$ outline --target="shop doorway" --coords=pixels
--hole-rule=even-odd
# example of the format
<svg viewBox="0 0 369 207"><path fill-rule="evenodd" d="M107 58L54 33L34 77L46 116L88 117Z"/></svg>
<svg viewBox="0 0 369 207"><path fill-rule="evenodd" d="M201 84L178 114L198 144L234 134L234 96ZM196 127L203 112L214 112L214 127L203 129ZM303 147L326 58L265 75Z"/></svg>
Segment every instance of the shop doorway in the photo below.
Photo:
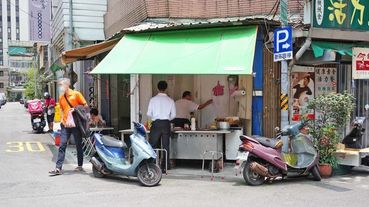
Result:
<svg viewBox="0 0 369 207"><path fill-rule="evenodd" d="M101 114L107 123L108 126L112 126L114 128L114 132L117 133L121 129L125 129L130 128L130 75L101 75Z"/></svg>
<svg viewBox="0 0 369 207"><path fill-rule="evenodd" d="M369 122L368 117L369 111L365 111L365 107L369 102L369 80L355 80L351 81L352 79L352 68L351 63L341 63L338 67L338 92L343 92L345 91L352 92L356 99L356 108L352 116L353 118L358 117L366 117L366 122L364 123L366 131L363 138L363 147L369 147ZM349 130L351 126L347 126L346 132Z"/></svg>

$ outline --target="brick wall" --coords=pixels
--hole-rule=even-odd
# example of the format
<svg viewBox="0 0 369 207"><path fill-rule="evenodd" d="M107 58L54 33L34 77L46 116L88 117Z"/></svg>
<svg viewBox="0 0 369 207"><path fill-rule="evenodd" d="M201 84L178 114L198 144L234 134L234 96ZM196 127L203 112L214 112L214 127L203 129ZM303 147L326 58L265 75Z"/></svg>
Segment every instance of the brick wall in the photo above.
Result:
<svg viewBox="0 0 369 207"><path fill-rule="evenodd" d="M204 19L208 18L237 17L242 17L256 15L265 15L269 13L277 0L108 0L108 11L105 17L105 30L107 38L122 29L135 25L149 17L150 18L200 18ZM301 13L303 9L304 0L289 0L289 9L292 14Z"/></svg>
<svg viewBox="0 0 369 207"><path fill-rule="evenodd" d="M146 4L147 13L148 17L158 17L181 18L207 18L228 17L232 17L247 16L268 14L272 9L276 1L277 0L145 0ZM303 8L304 0L289 0L289 8L291 13L299 13Z"/></svg>
<svg viewBox="0 0 369 207"><path fill-rule="evenodd" d="M104 22L105 30L106 37L109 37L118 32L122 29L135 25L140 22L146 19L147 15L145 6L145 0L108 0L108 10L104 18Z"/></svg>

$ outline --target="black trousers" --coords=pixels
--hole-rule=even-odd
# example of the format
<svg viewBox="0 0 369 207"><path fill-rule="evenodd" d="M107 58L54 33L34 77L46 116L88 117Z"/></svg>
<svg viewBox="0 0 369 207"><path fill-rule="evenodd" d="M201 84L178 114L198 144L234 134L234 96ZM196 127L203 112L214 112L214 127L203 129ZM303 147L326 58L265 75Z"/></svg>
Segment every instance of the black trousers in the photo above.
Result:
<svg viewBox="0 0 369 207"><path fill-rule="evenodd" d="M184 125L187 124L188 124L189 127L191 123L189 119L183 118L175 118L172 122L174 125L174 127L180 127L184 128Z"/></svg>
<svg viewBox="0 0 369 207"><path fill-rule="evenodd" d="M152 124L150 131L150 136L149 141L152 147L155 148L161 148L161 144L162 144L162 148L166 150L167 152L168 157L167 159L164 153L164 160L160 163L162 163L162 169L166 168L165 167L165 161L169 161L170 150L169 152L170 139L171 129L169 120L155 120ZM168 162L166 166L169 166Z"/></svg>

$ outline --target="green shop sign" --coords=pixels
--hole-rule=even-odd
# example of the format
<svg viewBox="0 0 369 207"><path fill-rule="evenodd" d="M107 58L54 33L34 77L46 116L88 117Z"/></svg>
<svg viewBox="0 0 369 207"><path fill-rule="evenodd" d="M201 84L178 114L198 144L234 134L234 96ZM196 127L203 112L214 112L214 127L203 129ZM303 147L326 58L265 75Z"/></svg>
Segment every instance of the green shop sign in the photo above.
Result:
<svg viewBox="0 0 369 207"><path fill-rule="evenodd" d="M314 0L313 19L313 27L320 28L329 28L351 30L369 30L369 0Z"/></svg>

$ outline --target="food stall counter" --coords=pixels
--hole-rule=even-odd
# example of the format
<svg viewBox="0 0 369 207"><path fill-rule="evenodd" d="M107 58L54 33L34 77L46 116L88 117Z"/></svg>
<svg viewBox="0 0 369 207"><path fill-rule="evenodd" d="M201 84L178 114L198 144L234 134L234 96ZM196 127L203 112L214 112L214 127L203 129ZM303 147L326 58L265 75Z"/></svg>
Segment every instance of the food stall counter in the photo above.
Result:
<svg viewBox="0 0 369 207"><path fill-rule="evenodd" d="M231 133L231 130L193 130L195 131L189 130L177 130L179 131L174 131L174 133L179 134L227 134Z"/></svg>
<svg viewBox="0 0 369 207"><path fill-rule="evenodd" d="M226 155L227 159L234 160L236 156L239 144L240 144L239 136L242 134L242 130L238 129L220 130L215 130L199 129L194 131L188 130L179 130L173 131L170 142L170 158L173 159L198 160L202 160L204 155L205 152L213 151L214 152L219 152L214 159L220 159L222 155ZM133 130L129 129L125 130L120 130L121 136L121 140L125 141L124 140L124 136L133 133ZM204 158L211 161L212 157L211 153L207 153ZM224 142L227 145L224 149ZM148 135L151 131L147 131Z"/></svg>
<svg viewBox="0 0 369 207"><path fill-rule="evenodd" d="M225 134L229 134L232 132L229 130L202 130L188 131L182 130L184 131L175 131L172 137L171 142L171 148L170 155L171 159L179 159L200 160L204 159L208 160L213 159L211 153L205 153L208 152L216 152L214 159L221 159L223 152L223 142Z"/></svg>

